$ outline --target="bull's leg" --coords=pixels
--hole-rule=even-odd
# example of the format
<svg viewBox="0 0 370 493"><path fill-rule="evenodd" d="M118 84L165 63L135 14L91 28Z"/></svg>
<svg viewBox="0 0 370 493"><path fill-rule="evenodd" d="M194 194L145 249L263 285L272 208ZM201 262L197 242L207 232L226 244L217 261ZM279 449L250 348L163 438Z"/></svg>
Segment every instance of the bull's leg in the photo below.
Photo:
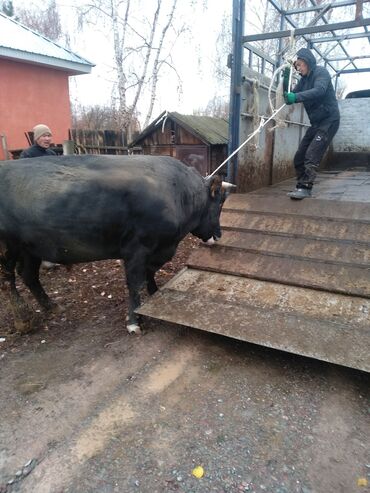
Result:
<svg viewBox="0 0 370 493"><path fill-rule="evenodd" d="M127 321L127 329L129 333L135 333L139 334L141 332L138 317L135 313L135 309L139 307L141 301L140 296L140 292L145 283L145 278L144 269L138 269L132 268L126 264L125 268L126 272L126 280L129 293L129 299Z"/></svg>
<svg viewBox="0 0 370 493"><path fill-rule="evenodd" d="M10 297L9 298L11 309L13 313L14 323L15 330L25 334L30 331L32 327L32 314L27 305L20 295L16 287L15 274L15 270L17 259L17 254L7 249L5 252L2 247L0 255L0 279L2 284L2 288L9 292Z"/></svg>
<svg viewBox="0 0 370 493"><path fill-rule="evenodd" d="M147 269L146 274L147 292L148 290L149 295L153 295L158 289L158 287L155 280L155 273L156 271L151 269Z"/></svg>
<svg viewBox="0 0 370 493"><path fill-rule="evenodd" d="M135 309L139 307L140 303L140 290L144 287L146 280L146 264L147 250L145 247L136 244L133 248L130 248L130 255L124 255L124 264L126 276L126 280L129 293L129 302L127 320L127 329L129 333L141 333L140 329L138 317L135 313ZM127 246L125 250L127 251Z"/></svg>
<svg viewBox="0 0 370 493"><path fill-rule="evenodd" d="M129 293L129 299L127 321L127 329L130 334L133 333L140 334L141 330L140 329L139 321L138 317L135 313L135 309L139 307L141 302L140 292L145 283L144 269L131 268L131 266L126 265L125 269L126 271L126 277L127 285Z"/></svg>
<svg viewBox="0 0 370 493"><path fill-rule="evenodd" d="M42 260L27 253L22 256L22 267L19 273L21 276L25 284L30 290L33 295L42 308L46 311L49 311L57 306L52 302L49 297L44 290L40 282L39 277L39 271Z"/></svg>
<svg viewBox="0 0 370 493"><path fill-rule="evenodd" d="M155 279L155 273L167 262L174 256L177 246L177 242L166 247L157 248L157 250L152 253L149 259L148 266L146 271L147 289L149 295L153 295L158 289Z"/></svg>

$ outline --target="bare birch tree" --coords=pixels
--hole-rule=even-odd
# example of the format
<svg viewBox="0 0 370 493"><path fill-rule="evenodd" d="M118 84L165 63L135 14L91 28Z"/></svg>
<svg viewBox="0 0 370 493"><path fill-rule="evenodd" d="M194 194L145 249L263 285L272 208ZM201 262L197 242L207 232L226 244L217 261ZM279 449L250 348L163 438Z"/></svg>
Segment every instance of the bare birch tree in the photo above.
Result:
<svg viewBox="0 0 370 493"><path fill-rule="evenodd" d="M158 82L159 74L161 67L164 62L165 61L160 59L161 54L163 46L168 30L171 25L176 7L177 3L177 0L173 0L170 12L168 16L167 22L162 30L158 46L155 51L156 51L153 66L151 81L150 103L149 106L144 125L145 128L148 125L152 116L156 95L156 91ZM160 3L158 2L158 8Z"/></svg>
<svg viewBox="0 0 370 493"><path fill-rule="evenodd" d="M156 98L157 86L161 71L164 66L170 67L176 72L170 57L170 42L174 43L185 29L180 21L180 26L175 30L174 23L177 6L177 0L158 0L142 5L136 0L92 0L79 11L80 28L83 29L85 23L90 23L94 22L97 27L103 23L110 29L115 73L116 79L114 100L117 108L118 125L126 132L129 140L131 131L131 122L136 119L138 112L138 104L141 97L149 95L145 121L145 126L151 120ZM171 41L168 35L172 26ZM151 7L148 12L148 4Z"/></svg>

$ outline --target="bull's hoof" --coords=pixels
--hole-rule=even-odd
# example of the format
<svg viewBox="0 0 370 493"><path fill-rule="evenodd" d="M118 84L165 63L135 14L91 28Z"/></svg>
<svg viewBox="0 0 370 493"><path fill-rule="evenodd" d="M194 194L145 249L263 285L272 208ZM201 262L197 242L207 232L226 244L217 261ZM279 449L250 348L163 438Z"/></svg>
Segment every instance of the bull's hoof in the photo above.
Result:
<svg viewBox="0 0 370 493"><path fill-rule="evenodd" d="M215 243L215 239L212 237L206 241L205 244L208 246L213 246Z"/></svg>
<svg viewBox="0 0 370 493"><path fill-rule="evenodd" d="M137 324L130 324L126 326L129 333L130 334L141 334L141 330L139 325Z"/></svg>
<svg viewBox="0 0 370 493"><path fill-rule="evenodd" d="M30 332L34 329L33 314L27 305L23 302L18 300L15 304L11 306L12 311L13 315L13 324L14 328L13 332L22 334L26 334Z"/></svg>
<svg viewBox="0 0 370 493"><path fill-rule="evenodd" d="M49 270L53 270L57 268L59 268L60 264L55 263L47 261L42 261L41 266L42 269Z"/></svg>
<svg viewBox="0 0 370 493"><path fill-rule="evenodd" d="M65 312L66 308L62 305L52 302L49 303L41 307L45 313L54 314L59 315L57 314L62 314Z"/></svg>
<svg viewBox="0 0 370 493"><path fill-rule="evenodd" d="M53 303L52 306L51 310L53 313L60 314L64 314L66 310L66 307L63 305L55 303Z"/></svg>
<svg viewBox="0 0 370 493"><path fill-rule="evenodd" d="M32 332L34 328L33 320L31 317L27 319L19 318L15 318L14 321L14 332L21 334L21 335L26 334Z"/></svg>

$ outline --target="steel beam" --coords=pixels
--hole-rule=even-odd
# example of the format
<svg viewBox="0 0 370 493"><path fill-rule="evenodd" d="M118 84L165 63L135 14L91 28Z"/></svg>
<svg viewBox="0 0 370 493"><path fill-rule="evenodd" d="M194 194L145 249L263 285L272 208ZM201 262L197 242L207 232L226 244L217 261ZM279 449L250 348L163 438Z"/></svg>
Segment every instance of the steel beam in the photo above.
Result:
<svg viewBox="0 0 370 493"><path fill-rule="evenodd" d="M275 0L268 0L271 5L279 12L283 20L287 21L294 29L297 29L297 26L294 21L287 16L286 17L285 13L280 6ZM313 46L312 49L323 59L325 58L323 54L321 52L317 47ZM303 34L303 39L308 43L310 43L310 39L304 35ZM336 69L336 68L329 64L331 68L335 73ZM281 26L280 27L282 31L283 22L281 22ZM281 49L279 49L279 54L281 51ZM281 46L281 43L279 43L279 46Z"/></svg>
<svg viewBox="0 0 370 493"><path fill-rule="evenodd" d="M350 34L350 33L340 36L328 36L320 38L315 38L310 40L310 42L315 44L329 42L352 39L356 39L365 37L370 38L370 32L364 32L362 33L354 33Z"/></svg>
<svg viewBox="0 0 370 493"><path fill-rule="evenodd" d="M361 73L370 72L370 67L368 68L364 68L350 69L338 70L337 72L337 76L339 76L343 74L357 73Z"/></svg>
<svg viewBox="0 0 370 493"><path fill-rule="evenodd" d="M363 55L359 56L343 57L332 58L328 58L327 61L330 62L344 61L348 61L349 57L352 61L353 60L365 59L370 58L370 55Z"/></svg>
<svg viewBox="0 0 370 493"><path fill-rule="evenodd" d="M355 20L359 20L360 18L359 11L362 15L362 4L363 0L357 0L356 5L356 13ZM337 41L340 47L346 56L349 57L349 53L343 45L341 41ZM327 19L322 14L322 19L325 24L328 25L329 23ZM316 4L315 0L310 0L311 3L314 7ZM354 68L357 68L356 64L353 61L351 62ZM335 35L335 32L332 30L330 31L332 35ZM327 64L328 63L325 56L324 58Z"/></svg>
<svg viewBox="0 0 370 493"><path fill-rule="evenodd" d="M254 54L263 59L264 59L274 67L276 66L276 62L271 58L260 50L254 46L248 43L244 43L244 48L248 49L250 51Z"/></svg>
<svg viewBox="0 0 370 493"><path fill-rule="evenodd" d="M294 32L295 36L339 30L348 29L366 26L370 25L370 18L361 19L352 21L342 22L302 28L296 28ZM242 41L245 42L249 42L270 39L276 39L291 36L291 30L286 30L284 31L280 31L268 33L264 33L252 35L243 36Z"/></svg>
<svg viewBox="0 0 370 493"><path fill-rule="evenodd" d="M303 13L320 10L326 7L328 7L331 9L349 6L352 5L356 5L357 1L358 0L348 0L346 1L345 1L333 3L317 5L313 5L309 7L302 8L292 9L285 11L286 16L287 15L291 15Z"/></svg>
<svg viewBox="0 0 370 493"><path fill-rule="evenodd" d="M245 0L233 0L233 14L232 37L233 49L231 71L230 93L229 126L229 141L228 150L230 155L239 147L240 143L239 129L240 125L241 99L241 84L242 76L243 48L242 41L244 30L244 22ZM235 155L233 159L228 162L227 171L228 181L235 183L237 172L237 156Z"/></svg>
<svg viewBox="0 0 370 493"><path fill-rule="evenodd" d="M289 11L284 11L280 5L274 0L268 0L271 5L278 11L281 17L287 21L297 30L296 24L288 17L294 13L302 13L312 11L320 11L318 15L315 18L307 27L312 27L321 17L329 29L329 31L334 35L330 38L324 40L338 43L340 47L349 60L351 57L342 43L343 39L349 39L349 37L337 37L334 32L324 15L330 8L344 7L350 5L356 5L356 21L362 21L362 8L364 1L367 2L370 0L349 0L338 2L334 4L316 5L315 0L310 0L312 4L311 6L300 9L293 9ZM304 35L301 36L320 57L335 73L337 69L330 62L327 58L326 53L325 55L313 44L317 44L317 41L313 39L309 39ZM370 42L370 38L367 36L368 32L367 26L364 24L364 35L355 36L355 32L353 37L368 37L368 41ZM354 68L358 68L357 67L353 60L351 62ZM283 28L282 22L280 26L281 32ZM281 42L279 44L281 47Z"/></svg>
<svg viewBox="0 0 370 493"><path fill-rule="evenodd" d="M274 8L281 14L285 15L285 12L280 5L281 4L279 4L274 0L268 0L271 5L273 5Z"/></svg>
<svg viewBox="0 0 370 493"><path fill-rule="evenodd" d="M328 4L327 6L322 8L322 10L318 12L314 18L309 22L308 26L312 26L317 24L317 23L320 19L324 18L323 20L327 25L327 21L325 21L324 15L330 10L330 6Z"/></svg>
<svg viewBox="0 0 370 493"><path fill-rule="evenodd" d="M274 0L268 0L269 3L278 11L282 18L283 19L289 23L294 29L297 29L297 26L294 21L287 16L286 13L278 3ZM318 48L313 46L312 49L318 54L321 59L325 59L325 57L322 53ZM303 35L303 39L309 44L311 40L307 38L307 37ZM335 67L329 64L331 68L334 72L336 71ZM280 27L282 31L282 28L283 22L282 24L282 21ZM281 41L278 46L281 47ZM281 48L279 48L279 53L281 52Z"/></svg>

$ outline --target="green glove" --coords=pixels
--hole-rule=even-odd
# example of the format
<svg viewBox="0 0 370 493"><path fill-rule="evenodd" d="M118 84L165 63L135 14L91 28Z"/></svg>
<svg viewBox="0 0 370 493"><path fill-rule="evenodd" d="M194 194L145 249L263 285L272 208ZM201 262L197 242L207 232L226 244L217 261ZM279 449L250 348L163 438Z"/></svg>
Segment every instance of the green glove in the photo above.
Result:
<svg viewBox="0 0 370 493"><path fill-rule="evenodd" d="M287 105L290 105L296 103L296 94L292 92L285 92L284 94L284 98Z"/></svg>

